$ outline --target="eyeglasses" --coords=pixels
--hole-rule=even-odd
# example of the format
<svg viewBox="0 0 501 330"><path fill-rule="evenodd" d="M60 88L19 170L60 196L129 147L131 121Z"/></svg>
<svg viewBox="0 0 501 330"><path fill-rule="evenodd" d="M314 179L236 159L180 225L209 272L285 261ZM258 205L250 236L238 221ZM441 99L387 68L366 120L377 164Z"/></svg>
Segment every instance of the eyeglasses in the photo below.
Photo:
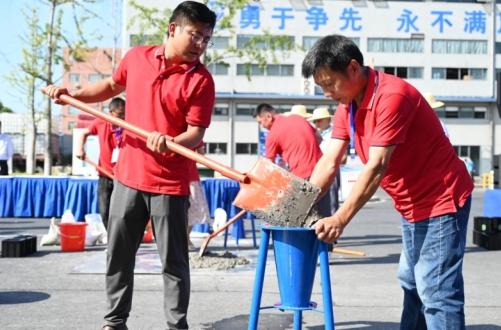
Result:
<svg viewBox="0 0 501 330"><path fill-rule="evenodd" d="M205 37L195 32L192 32L186 31L190 34L192 42L196 44L206 46L207 48L211 48L214 44L214 43L215 42L211 41L211 37Z"/></svg>

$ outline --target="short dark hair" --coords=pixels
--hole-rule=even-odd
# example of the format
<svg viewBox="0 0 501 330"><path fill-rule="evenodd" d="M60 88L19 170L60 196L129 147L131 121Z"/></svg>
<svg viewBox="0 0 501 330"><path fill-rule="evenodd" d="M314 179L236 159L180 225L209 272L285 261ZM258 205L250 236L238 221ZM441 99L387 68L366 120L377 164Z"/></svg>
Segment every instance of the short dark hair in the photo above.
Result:
<svg viewBox="0 0 501 330"><path fill-rule="evenodd" d="M211 10L204 4L199 2L193 1L184 1L177 6L172 13L170 18L169 23L175 23L178 25L182 26L188 23L204 23L210 26L211 30L215 27L216 21L216 14Z"/></svg>
<svg viewBox="0 0 501 330"><path fill-rule="evenodd" d="M346 68L352 59L356 60L363 67L363 56L357 45L350 39L341 35L328 35L318 40L307 53L302 63L302 73L303 77L308 78L316 73L319 68L327 66L333 71L340 72L344 72Z"/></svg>
<svg viewBox="0 0 501 330"><path fill-rule="evenodd" d="M275 110L272 105L271 105L267 103L262 103L257 106L255 111L254 113L254 117L256 117L260 116L265 112L275 112Z"/></svg>
<svg viewBox="0 0 501 330"><path fill-rule="evenodd" d="M112 111L115 109L120 108L125 109L125 100L119 97L116 97L112 99L108 106L110 111Z"/></svg>

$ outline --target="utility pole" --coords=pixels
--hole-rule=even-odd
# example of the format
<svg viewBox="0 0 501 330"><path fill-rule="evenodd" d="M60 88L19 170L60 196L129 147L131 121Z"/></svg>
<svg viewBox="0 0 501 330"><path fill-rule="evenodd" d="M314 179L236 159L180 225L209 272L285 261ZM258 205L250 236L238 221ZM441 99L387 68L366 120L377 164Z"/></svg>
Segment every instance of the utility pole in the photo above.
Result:
<svg viewBox="0 0 501 330"><path fill-rule="evenodd" d="M495 168L494 167L494 158L496 146L496 124L495 120L496 116L496 112L498 104L497 98L501 97L501 95L497 95L497 84L501 82L497 82L496 61L496 40L497 28L496 30L497 11L496 0L491 0L492 24L492 72L492 77L493 81L492 86L492 93L494 101L494 107L492 108L491 125L491 169Z"/></svg>

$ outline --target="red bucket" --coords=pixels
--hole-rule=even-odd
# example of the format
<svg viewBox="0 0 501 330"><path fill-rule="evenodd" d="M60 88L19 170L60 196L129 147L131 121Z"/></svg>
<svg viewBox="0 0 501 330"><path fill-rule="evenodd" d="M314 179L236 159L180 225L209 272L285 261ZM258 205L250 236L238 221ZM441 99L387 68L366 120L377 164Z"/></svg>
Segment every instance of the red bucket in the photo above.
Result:
<svg viewBox="0 0 501 330"><path fill-rule="evenodd" d="M61 223L59 226L60 231L61 251L84 251L85 243L86 232L86 228L87 224L84 222L78 222L74 223Z"/></svg>

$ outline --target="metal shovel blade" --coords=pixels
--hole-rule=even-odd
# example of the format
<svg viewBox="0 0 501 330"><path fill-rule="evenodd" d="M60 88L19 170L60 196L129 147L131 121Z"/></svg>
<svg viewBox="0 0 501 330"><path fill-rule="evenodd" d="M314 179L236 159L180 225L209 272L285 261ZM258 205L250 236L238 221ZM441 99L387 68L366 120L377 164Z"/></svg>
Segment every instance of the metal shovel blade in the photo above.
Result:
<svg viewBox="0 0 501 330"><path fill-rule="evenodd" d="M240 190L234 201L234 205L246 210L250 211L256 216L263 219L271 225L289 227L302 227L306 225L306 219L320 192L320 188L314 186L309 182L294 175L275 164L268 159L260 157L254 165L252 169L246 175L250 180L246 183L240 183Z"/></svg>

